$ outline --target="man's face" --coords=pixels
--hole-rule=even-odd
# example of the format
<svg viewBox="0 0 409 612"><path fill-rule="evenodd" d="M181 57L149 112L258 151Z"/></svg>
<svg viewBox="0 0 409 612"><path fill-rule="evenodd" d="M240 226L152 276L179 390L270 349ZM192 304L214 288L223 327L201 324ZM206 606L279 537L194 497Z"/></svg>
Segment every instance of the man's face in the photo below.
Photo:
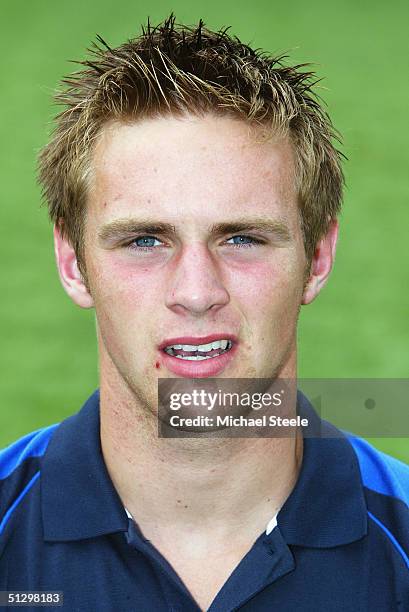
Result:
<svg viewBox="0 0 409 612"><path fill-rule="evenodd" d="M96 311L102 378L108 377L113 385L126 385L137 396L145 400L155 396L158 378L189 376L178 371L179 358L167 356L159 347L168 340L183 336L201 337L216 334L237 339L229 357L182 361L192 373L189 377L214 376L225 378L270 378L278 375L290 377L295 375L297 317L302 299L306 261L295 188L293 153L288 141L256 142L256 136L243 121L209 115L204 118L186 117L182 119L163 117L127 124L112 123L106 126L96 147L93 159L94 178L87 209L85 239L85 259L90 290ZM170 224L164 233L136 229L142 221L151 225ZM211 227L239 223L244 228L232 231L219 227L215 234ZM272 226L254 229L255 220L269 222Z"/></svg>

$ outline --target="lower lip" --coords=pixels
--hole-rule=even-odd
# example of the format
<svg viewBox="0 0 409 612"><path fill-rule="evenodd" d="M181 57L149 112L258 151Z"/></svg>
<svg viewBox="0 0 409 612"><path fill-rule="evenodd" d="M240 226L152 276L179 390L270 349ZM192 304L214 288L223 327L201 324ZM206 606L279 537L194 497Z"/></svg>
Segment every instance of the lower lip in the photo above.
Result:
<svg viewBox="0 0 409 612"><path fill-rule="evenodd" d="M232 348L228 351L218 356L203 360L196 361L180 359L170 355L163 351L160 351L163 362L166 368L175 374L180 376L189 378L210 377L216 376L224 370L234 357L236 352L237 344L233 344Z"/></svg>

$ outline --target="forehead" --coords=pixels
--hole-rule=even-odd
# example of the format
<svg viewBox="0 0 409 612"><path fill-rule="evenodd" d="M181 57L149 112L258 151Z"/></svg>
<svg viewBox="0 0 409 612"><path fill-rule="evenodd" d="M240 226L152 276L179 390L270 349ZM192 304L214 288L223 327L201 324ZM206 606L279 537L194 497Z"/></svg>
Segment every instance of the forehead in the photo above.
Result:
<svg viewBox="0 0 409 612"><path fill-rule="evenodd" d="M203 207L233 212L256 206L283 203L292 208L296 206L296 201L293 148L288 137L279 139L272 137L267 138L265 131L242 120L224 116L206 115L202 117L187 115L182 118L167 116L124 123L112 121L104 126L94 149L91 164L92 172L91 203L95 213L99 212L102 202L105 209L115 203L116 213L127 212L123 209L133 203L139 207L148 205L151 210L158 207L166 214L178 214L188 206L191 212L203 212Z"/></svg>

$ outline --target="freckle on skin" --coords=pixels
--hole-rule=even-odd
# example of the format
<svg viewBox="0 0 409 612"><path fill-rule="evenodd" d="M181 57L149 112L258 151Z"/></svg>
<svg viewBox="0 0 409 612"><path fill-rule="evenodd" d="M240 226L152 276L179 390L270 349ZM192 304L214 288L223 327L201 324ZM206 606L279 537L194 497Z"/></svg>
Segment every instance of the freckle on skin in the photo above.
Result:
<svg viewBox="0 0 409 612"><path fill-rule="evenodd" d="M181 503L181 499L180 501L178 498L177 503Z"/></svg>
<svg viewBox="0 0 409 612"><path fill-rule="evenodd" d="M188 508L188 505L184 505L184 508Z"/></svg>

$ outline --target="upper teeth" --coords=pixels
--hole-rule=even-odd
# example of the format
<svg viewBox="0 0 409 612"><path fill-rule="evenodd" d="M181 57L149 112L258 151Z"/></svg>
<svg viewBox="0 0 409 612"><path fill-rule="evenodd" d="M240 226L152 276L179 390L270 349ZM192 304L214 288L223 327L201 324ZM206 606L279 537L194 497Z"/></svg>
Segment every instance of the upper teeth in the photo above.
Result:
<svg viewBox="0 0 409 612"><path fill-rule="evenodd" d="M186 345L180 344L167 346L165 350L172 349L187 351L198 351L205 352L210 351L216 349L220 349L224 350L231 345L231 341L223 339L206 344L200 345Z"/></svg>

